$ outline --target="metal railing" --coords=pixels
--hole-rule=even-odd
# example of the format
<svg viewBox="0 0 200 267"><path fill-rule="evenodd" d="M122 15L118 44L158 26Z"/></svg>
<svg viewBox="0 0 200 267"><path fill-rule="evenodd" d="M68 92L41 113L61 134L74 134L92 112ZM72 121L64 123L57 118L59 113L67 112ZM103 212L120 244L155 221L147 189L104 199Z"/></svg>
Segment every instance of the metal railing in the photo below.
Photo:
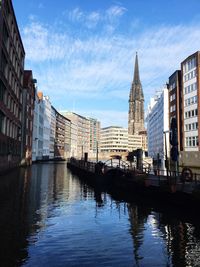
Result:
<svg viewBox="0 0 200 267"><path fill-rule="evenodd" d="M71 164L79 168L93 173L98 172L99 169L101 173L105 173L110 170L118 168L128 173L131 172L135 173L136 172L144 174L146 174L147 179L152 179L160 181L167 181L167 182L175 184L180 183L191 183L200 184L200 174L194 173L193 174L189 168L185 168L187 172L179 171L169 170L157 168L154 167L149 164L143 164L141 169L140 170L136 169L136 164L130 164L132 165L125 164L122 161L120 165L108 164L101 162L97 162L99 163L89 161L79 160L74 158L70 158L69 161Z"/></svg>

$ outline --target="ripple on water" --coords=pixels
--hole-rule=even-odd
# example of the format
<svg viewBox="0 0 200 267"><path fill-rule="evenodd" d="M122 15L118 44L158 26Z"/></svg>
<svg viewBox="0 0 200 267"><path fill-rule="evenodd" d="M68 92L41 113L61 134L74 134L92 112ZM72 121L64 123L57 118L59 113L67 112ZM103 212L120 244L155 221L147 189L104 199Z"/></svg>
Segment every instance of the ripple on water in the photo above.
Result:
<svg viewBox="0 0 200 267"><path fill-rule="evenodd" d="M187 219L180 218L169 211L157 212L151 207L143 203L143 199L130 203L124 201L116 200L107 194L93 189L68 171L65 164L37 164L28 169L21 169L20 175L15 177L6 177L5 185L0 180L1 190L8 197L6 202L2 195L0 223L1 248L0 261L2 266L34 266L39 267L80 266L89 267L114 266L127 267L131 266L166 267L178 267L199 266L200 258L200 219L188 223Z"/></svg>

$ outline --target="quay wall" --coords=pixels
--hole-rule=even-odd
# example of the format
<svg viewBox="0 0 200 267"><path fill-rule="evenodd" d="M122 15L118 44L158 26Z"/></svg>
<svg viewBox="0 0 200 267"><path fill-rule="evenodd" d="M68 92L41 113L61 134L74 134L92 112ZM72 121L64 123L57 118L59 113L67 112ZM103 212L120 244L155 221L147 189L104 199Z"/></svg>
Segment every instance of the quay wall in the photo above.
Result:
<svg viewBox="0 0 200 267"><path fill-rule="evenodd" d="M200 151L181 151L179 157L179 166L182 167L188 167L192 169L194 173L200 174Z"/></svg>

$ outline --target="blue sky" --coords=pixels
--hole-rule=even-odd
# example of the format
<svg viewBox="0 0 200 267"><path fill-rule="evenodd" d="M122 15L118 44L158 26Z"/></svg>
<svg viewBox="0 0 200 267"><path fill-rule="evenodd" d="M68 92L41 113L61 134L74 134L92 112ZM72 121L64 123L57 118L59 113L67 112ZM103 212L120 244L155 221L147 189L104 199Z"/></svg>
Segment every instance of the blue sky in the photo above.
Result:
<svg viewBox="0 0 200 267"><path fill-rule="evenodd" d="M150 98L167 82L168 78L175 70L180 68L180 64L186 57L200 49L200 0L170 0L166 1L156 0L128 0L120 1L98 0L60 0L56 1L50 0L12 0L26 53L26 69L32 69L34 76L38 82L38 90L43 91L44 95L49 95L53 106L57 109L74 111L79 114L96 118L101 121L102 126L117 125L127 127L128 113L128 101L131 84L133 77L135 53L138 52L139 58L140 76L143 87L146 108Z"/></svg>

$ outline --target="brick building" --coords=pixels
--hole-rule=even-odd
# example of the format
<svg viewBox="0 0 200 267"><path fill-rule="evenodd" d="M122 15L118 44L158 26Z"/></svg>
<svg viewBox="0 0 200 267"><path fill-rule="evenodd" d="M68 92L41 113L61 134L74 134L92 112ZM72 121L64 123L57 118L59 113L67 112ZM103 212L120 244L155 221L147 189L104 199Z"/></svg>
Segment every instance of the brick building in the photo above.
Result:
<svg viewBox="0 0 200 267"><path fill-rule="evenodd" d="M36 92L35 85L36 81L37 80L33 79L33 75L31 70L25 70L24 72L23 93L23 100L22 121L22 164L25 164L30 165L32 162L32 146L33 126L34 107L35 95L35 90Z"/></svg>
<svg viewBox="0 0 200 267"><path fill-rule="evenodd" d="M178 143L179 151L182 151L183 149L183 142L182 135L183 137L182 120L182 79L181 72L180 70L176 70L169 78L169 83L168 87L169 93L168 95L169 99L169 125L170 125L172 118L176 118L177 123L178 137Z"/></svg>
<svg viewBox="0 0 200 267"><path fill-rule="evenodd" d="M1 0L0 5L0 171L13 167L19 164L22 156L21 145L22 112L22 93L23 83L24 61L25 53L19 31L11 0Z"/></svg>

